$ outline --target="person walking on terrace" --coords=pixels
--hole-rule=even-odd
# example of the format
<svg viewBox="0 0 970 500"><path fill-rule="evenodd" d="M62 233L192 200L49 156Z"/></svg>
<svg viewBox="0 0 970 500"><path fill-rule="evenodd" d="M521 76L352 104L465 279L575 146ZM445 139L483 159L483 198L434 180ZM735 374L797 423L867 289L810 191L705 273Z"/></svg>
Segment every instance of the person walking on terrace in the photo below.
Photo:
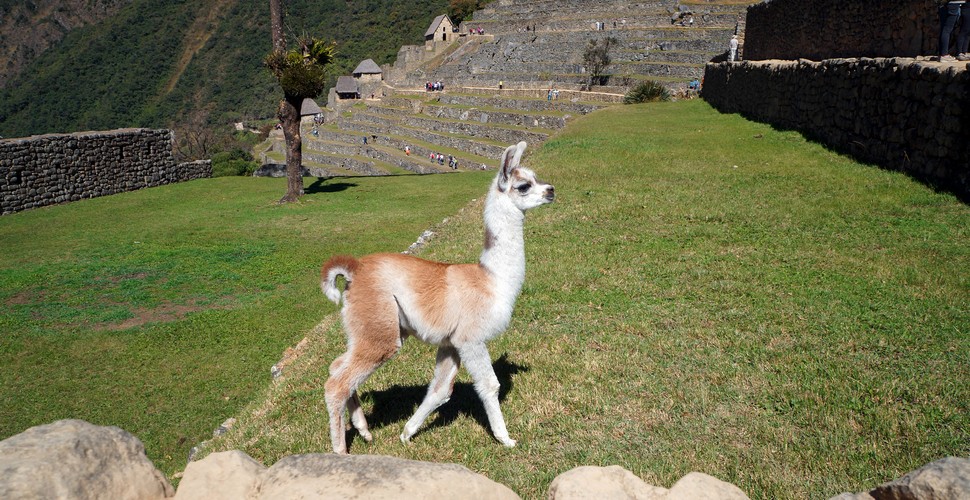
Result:
<svg viewBox="0 0 970 500"><path fill-rule="evenodd" d="M958 59L962 61L970 60L970 56L967 52L970 41L970 6L967 6L965 0L945 0L941 2L939 13L941 22L939 44L939 61L944 62L953 62ZM958 21L962 22L956 39L957 59L950 55L950 38Z"/></svg>
<svg viewBox="0 0 970 500"><path fill-rule="evenodd" d="M733 35L729 43L729 62L733 62L737 60L738 40L737 35Z"/></svg>

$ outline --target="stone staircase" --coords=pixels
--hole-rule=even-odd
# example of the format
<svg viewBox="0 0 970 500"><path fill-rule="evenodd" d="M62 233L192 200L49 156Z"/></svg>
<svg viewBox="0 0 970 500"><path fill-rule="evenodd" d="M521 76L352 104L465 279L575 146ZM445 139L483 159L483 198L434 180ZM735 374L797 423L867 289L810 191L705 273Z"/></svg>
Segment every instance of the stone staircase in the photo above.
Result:
<svg viewBox="0 0 970 500"><path fill-rule="evenodd" d="M748 3L737 0L694 0L690 3L665 0L649 2L577 0L495 0L460 26L463 35L453 44L428 51L423 47L403 47L395 64L385 68L385 80L375 99L345 101L332 98L324 125L303 125L304 165L313 176L423 174L455 171L428 156L435 153L457 158L459 170L494 168L506 146L524 140L535 148L574 117L620 102L627 89L643 80L655 80L681 91L690 79L703 77L704 64L724 52ZM589 76L583 65L583 54L589 41L615 37L616 41L605 73L611 75L608 85L588 87ZM264 156L264 163L284 163L281 137ZM680 13L689 11L695 16L692 28L671 21ZM444 92L426 92L424 86L426 81L443 81L446 85ZM469 28L484 28L486 35L467 35ZM558 89L558 99L549 99L550 88ZM600 22L604 29L593 29Z"/></svg>

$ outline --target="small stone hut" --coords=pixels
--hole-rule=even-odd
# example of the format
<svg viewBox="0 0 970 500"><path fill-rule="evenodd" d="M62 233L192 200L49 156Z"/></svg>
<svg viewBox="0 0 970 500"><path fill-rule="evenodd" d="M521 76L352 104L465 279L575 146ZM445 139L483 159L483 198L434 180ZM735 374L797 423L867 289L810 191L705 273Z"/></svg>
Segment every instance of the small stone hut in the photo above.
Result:
<svg viewBox="0 0 970 500"><path fill-rule="evenodd" d="M367 59L359 63L359 64L352 72L353 77L362 83L381 81L383 72L381 68L371 59Z"/></svg>
<svg viewBox="0 0 970 500"><path fill-rule="evenodd" d="M456 30L456 26L447 15L438 15L432 22L425 34L426 46L435 42L450 42L456 40L459 36Z"/></svg>
<svg viewBox="0 0 970 500"><path fill-rule="evenodd" d="M301 104L300 112L301 120L304 121L309 121L318 116L322 116L322 110L318 104L311 98L305 98Z"/></svg>
<svg viewBox="0 0 970 500"><path fill-rule="evenodd" d="M353 76L339 76L335 88L338 99L360 99L360 93L358 81Z"/></svg>

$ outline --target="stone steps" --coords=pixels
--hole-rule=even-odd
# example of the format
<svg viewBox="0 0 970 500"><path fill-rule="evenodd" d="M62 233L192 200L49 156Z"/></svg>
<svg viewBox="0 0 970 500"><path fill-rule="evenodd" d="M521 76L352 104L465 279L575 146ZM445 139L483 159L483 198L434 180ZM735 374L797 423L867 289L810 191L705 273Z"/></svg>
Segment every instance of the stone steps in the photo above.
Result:
<svg viewBox="0 0 970 500"><path fill-rule="evenodd" d="M645 12L664 11L672 13L676 11L691 11L696 15L744 11L749 3L742 3L730 1L723 2L703 0L699 1L678 1L670 0L646 2L579 0L559 1L555 0L505 0L490 4L475 12L468 24L473 26L478 22L509 18L528 19L548 17L555 18L564 10L568 13L595 13L603 17L602 21L621 20L625 17L629 19Z"/></svg>
<svg viewBox="0 0 970 500"><path fill-rule="evenodd" d="M705 63L725 52L739 15L748 6L735 0L642 1L600 0L499 0L476 12L460 29L465 32L471 27L484 27L486 36L461 36L456 45L425 53L423 46L401 48L397 64L388 72L384 99L363 101L330 115L330 124L319 128L317 136L305 140L305 156L321 164L364 172L366 163L376 172L402 171L428 173L452 170L427 159L432 152L455 156L463 168L495 167L506 146L524 140L536 146L565 126L569 119L621 101L628 88L648 78L680 90L690 79L702 77ZM585 92L589 79L582 57L589 43L609 37L617 39L610 53L612 61L603 73L611 75L610 86L595 86L596 92ZM695 22L691 28L671 23L675 13L692 10ZM424 92L426 81L444 81L444 92ZM548 100L547 93L552 86L560 90L558 100ZM596 21L607 23L604 30L593 30ZM404 154L404 147L410 147L411 156Z"/></svg>
<svg viewBox="0 0 970 500"><path fill-rule="evenodd" d="M412 137L387 133L377 134L375 129L363 131L343 129L329 126L320 128L319 136L320 140L335 144L344 143L358 151L362 146L356 145L361 143L364 136L368 137L368 146L383 146L386 153L394 152L398 157L413 158L418 164L440 170L447 169L447 164L441 166L426 160L431 153L450 154L458 158L460 165L478 166L484 163L494 166L498 162L497 158L489 158L465 152L461 150L441 146ZM412 150L410 156L405 153L405 146Z"/></svg>
<svg viewBox="0 0 970 500"><path fill-rule="evenodd" d="M598 32L612 33L619 31L646 29L667 26L679 26L676 15L665 10L650 13L640 12L633 16L617 17L617 13L607 12L584 13L580 16L558 17L537 16L531 17L520 17L513 14L499 18L465 23L469 27L481 27L488 33L495 35L503 35L515 33L530 33L541 34L545 32L578 31L595 31L596 22L604 23L604 29ZM693 28L734 28L737 21L737 13L743 8L737 11L699 14L695 13Z"/></svg>

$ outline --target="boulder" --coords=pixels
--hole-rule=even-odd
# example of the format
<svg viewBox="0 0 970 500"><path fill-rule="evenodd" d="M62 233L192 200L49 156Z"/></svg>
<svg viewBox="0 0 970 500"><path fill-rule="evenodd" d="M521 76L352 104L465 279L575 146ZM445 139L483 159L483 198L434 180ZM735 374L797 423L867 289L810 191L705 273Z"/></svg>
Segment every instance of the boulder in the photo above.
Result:
<svg viewBox="0 0 970 500"><path fill-rule="evenodd" d="M119 428L98 426L79 420L61 420L53 423L34 427L0 442L0 498L145 499L158 499L173 496L174 489L165 477L145 455L143 444L134 436Z"/></svg>
<svg viewBox="0 0 970 500"><path fill-rule="evenodd" d="M175 496L176 500L204 499L209 500L231 500L247 498L253 493L260 474L265 471L265 467L241 451L235 450L223 452L213 453L200 460L191 462L187 465Z"/></svg>
<svg viewBox="0 0 970 500"><path fill-rule="evenodd" d="M373 499L429 499L454 498L519 499L518 495L504 485L494 482L459 465L420 462L382 456L358 455L309 454L305 455L291 455L280 460L261 475L256 498L263 499L294 498Z"/></svg>
<svg viewBox="0 0 970 500"><path fill-rule="evenodd" d="M619 466L606 467L586 466L577 467L561 474L554 479L549 488L548 495L549 500L622 499L655 500L663 498L667 490L663 488L649 485L631 472Z"/></svg>
<svg viewBox="0 0 970 500"><path fill-rule="evenodd" d="M926 465L905 475L901 478L879 486L867 492L854 494L844 493L831 499L836 500L953 500L970 498L970 459L955 457L947 457Z"/></svg>
<svg viewBox="0 0 970 500"><path fill-rule="evenodd" d="M664 500L747 500L749 497L735 485L722 481L709 475L697 472L691 472L675 483L668 492Z"/></svg>

